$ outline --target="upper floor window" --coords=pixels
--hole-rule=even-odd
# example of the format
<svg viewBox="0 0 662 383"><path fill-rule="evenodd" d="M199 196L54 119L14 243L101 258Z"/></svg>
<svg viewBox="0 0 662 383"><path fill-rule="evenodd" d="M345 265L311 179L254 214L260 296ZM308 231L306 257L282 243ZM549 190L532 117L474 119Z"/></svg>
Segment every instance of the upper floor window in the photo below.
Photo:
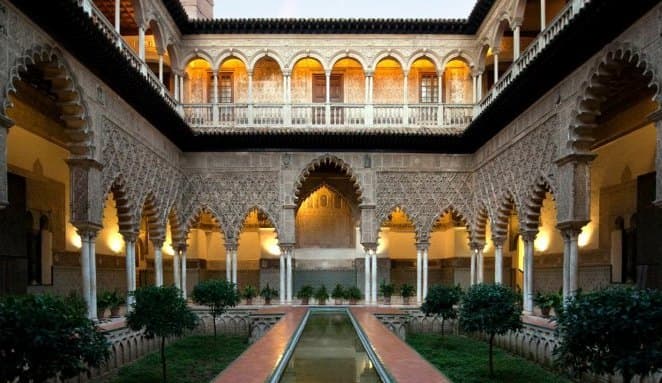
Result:
<svg viewBox="0 0 662 383"><path fill-rule="evenodd" d="M425 73L421 74L420 81L420 87L419 85L420 93L419 97L420 99L420 103L439 103L438 84L438 76L433 73Z"/></svg>

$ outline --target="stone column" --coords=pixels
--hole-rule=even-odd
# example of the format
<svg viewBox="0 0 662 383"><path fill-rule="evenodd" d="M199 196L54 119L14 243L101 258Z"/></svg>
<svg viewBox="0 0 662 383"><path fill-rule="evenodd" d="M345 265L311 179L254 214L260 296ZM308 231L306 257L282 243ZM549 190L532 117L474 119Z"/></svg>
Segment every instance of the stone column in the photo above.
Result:
<svg viewBox="0 0 662 383"><path fill-rule="evenodd" d="M561 232L564 242L563 267L563 296L564 300L574 295L578 289L578 284L579 275L578 268L578 237L581 232L581 228L583 225L581 223L573 224L564 223L557 226Z"/></svg>
<svg viewBox="0 0 662 383"><path fill-rule="evenodd" d="M125 261L127 284L127 307L130 308L132 303L134 303L134 298L131 293L135 290L135 248L136 232L129 232L121 233L124 239L125 243Z"/></svg>
<svg viewBox="0 0 662 383"><path fill-rule="evenodd" d="M228 246L226 246L226 279L228 282L232 282L232 248Z"/></svg>
<svg viewBox="0 0 662 383"><path fill-rule="evenodd" d="M287 280L287 301L290 305L292 303L293 291L293 276L292 253L292 248L288 248L286 252Z"/></svg>
<svg viewBox="0 0 662 383"><path fill-rule="evenodd" d="M163 58L163 54L161 53L159 53L159 59L158 74L159 80L163 85L163 63L164 65Z"/></svg>
<svg viewBox="0 0 662 383"><path fill-rule="evenodd" d="M482 77L483 73L481 72L480 71L478 75L477 86L477 98L476 102L478 102L482 99L483 83Z"/></svg>
<svg viewBox="0 0 662 383"><path fill-rule="evenodd" d="M403 115L402 124L404 125L408 125L409 121L408 95L408 72L407 70L403 70L403 88L404 86L403 93Z"/></svg>
<svg viewBox="0 0 662 383"><path fill-rule="evenodd" d="M658 207L662 207L662 108L658 109L658 110L647 117L647 120L655 124L656 130L656 156L655 160L656 176L656 194L655 198L654 205Z"/></svg>
<svg viewBox="0 0 662 383"><path fill-rule="evenodd" d="M524 245L524 271L523 302L523 311L529 314L533 312L533 292L534 286L533 284L534 242L537 232L533 231L526 231L521 233L522 238Z"/></svg>
<svg viewBox="0 0 662 383"><path fill-rule="evenodd" d="M287 127L292 124L292 111L291 102L289 94L289 84L291 73L284 71L283 74L283 106L284 104L283 115L284 123Z"/></svg>
<svg viewBox="0 0 662 383"><path fill-rule="evenodd" d="M232 282L236 285L238 285L237 271L237 249L235 246L232 251Z"/></svg>
<svg viewBox="0 0 662 383"><path fill-rule="evenodd" d="M426 246L423 250L423 298L424 300L427 296L428 288L428 247Z"/></svg>
<svg viewBox="0 0 662 383"><path fill-rule="evenodd" d="M181 275L182 295L185 300L187 297L187 246L183 245L181 249Z"/></svg>
<svg viewBox="0 0 662 383"><path fill-rule="evenodd" d="M438 103L437 124L442 127L444 121L443 116L444 113L443 108L443 75L444 71L443 68L438 71L437 76L438 74Z"/></svg>
<svg viewBox="0 0 662 383"><path fill-rule="evenodd" d="M371 264L372 294L372 300L371 298L373 304L377 304L378 286L377 282L378 264L378 260L376 252L374 248L370 248L369 252L372 260Z"/></svg>
<svg viewBox="0 0 662 383"><path fill-rule="evenodd" d="M0 211L9 205L8 196L7 162L7 136L10 127L14 125L13 121L0 113Z"/></svg>
<svg viewBox="0 0 662 383"><path fill-rule="evenodd" d="M252 125L254 121L253 108L253 75L252 71L248 71L250 72L247 72L248 80L248 92L247 96L248 104L248 123Z"/></svg>
<svg viewBox="0 0 662 383"><path fill-rule="evenodd" d="M163 260L162 254L163 238L152 238L152 243L154 247L154 253L155 275L155 286L159 287L163 286Z"/></svg>
<svg viewBox="0 0 662 383"><path fill-rule="evenodd" d="M175 73L174 76L174 95L175 101L180 102L181 102L179 95L179 75Z"/></svg>
<svg viewBox="0 0 662 383"><path fill-rule="evenodd" d="M285 253L283 249L281 249L279 260L280 261L279 266L279 276L280 286L279 295L280 303L283 304L285 303L286 292L286 288L285 286L286 282L285 273L286 275L285 264Z"/></svg>
<svg viewBox="0 0 662 383"><path fill-rule="evenodd" d="M505 237L500 236L496 237L493 236L492 239L495 249L495 269L494 284L503 284L503 245L505 241Z"/></svg>
<svg viewBox="0 0 662 383"><path fill-rule="evenodd" d="M417 303L420 304L422 300L423 293L422 292L422 249L419 247L417 247L416 260L417 279L416 280Z"/></svg>
<svg viewBox="0 0 662 383"><path fill-rule="evenodd" d="M141 61L141 71L144 75L145 74L147 69L147 66L145 62L145 31L144 27L140 26L138 29L139 34L138 39L139 39L138 44L138 52L139 58Z"/></svg>
<svg viewBox="0 0 662 383"><path fill-rule="evenodd" d="M366 107L366 112L365 121L367 126L372 126L374 122L374 117L373 94L373 87L374 71L365 71L366 81L366 93L365 97Z"/></svg>
<svg viewBox="0 0 662 383"><path fill-rule="evenodd" d="M370 253L368 248L364 248L364 303L368 304L371 300L371 264Z"/></svg>
<svg viewBox="0 0 662 383"><path fill-rule="evenodd" d="M331 119L330 96L330 82L331 70L327 70L326 72L325 70L325 89L326 93L325 98L325 123L327 124L331 124Z"/></svg>
<svg viewBox="0 0 662 383"><path fill-rule="evenodd" d="M517 21L512 24L513 30L513 61L517 60L519 58L520 54L520 37L521 21Z"/></svg>
<svg viewBox="0 0 662 383"><path fill-rule="evenodd" d="M82 285L83 297L87 305L88 314L88 318L95 320L97 318L96 285L96 260L93 254L95 250L93 244L95 240L97 229L89 227L81 227L76 229L81 239L81 254L80 258L82 279Z"/></svg>
<svg viewBox="0 0 662 383"><path fill-rule="evenodd" d="M184 103L184 75L180 75L182 76L179 76L179 82L180 82L179 86L179 90L180 94L179 99L181 103Z"/></svg>
<svg viewBox="0 0 662 383"><path fill-rule="evenodd" d="M497 83L499 79L499 60L498 55L499 57L499 51L495 50L494 52L493 50L494 66L494 85L496 86Z"/></svg>
<svg viewBox="0 0 662 383"><path fill-rule="evenodd" d="M120 5L121 1L119 0L115 0L114 15L114 23L115 31L119 34L121 33L120 28Z"/></svg>
<svg viewBox="0 0 662 383"><path fill-rule="evenodd" d="M477 76L474 72L472 75L472 82L473 88L472 97L474 105L476 102L477 104L477 97L478 99L477 92Z"/></svg>
<svg viewBox="0 0 662 383"><path fill-rule="evenodd" d="M476 284L477 280L476 274L477 256L477 251L478 251L475 247L471 247L470 271L470 285L472 285Z"/></svg>
<svg viewBox="0 0 662 383"><path fill-rule="evenodd" d="M484 282L484 261L483 259L484 255L483 251L484 245L482 246L477 247L476 252L476 280L479 284Z"/></svg>
<svg viewBox="0 0 662 383"><path fill-rule="evenodd" d="M181 284L180 263L180 259L179 250L175 249L173 256L173 272L174 284L177 288L181 290Z"/></svg>
<svg viewBox="0 0 662 383"><path fill-rule="evenodd" d="M540 0L540 25L541 31L545 29L546 27L546 0Z"/></svg>

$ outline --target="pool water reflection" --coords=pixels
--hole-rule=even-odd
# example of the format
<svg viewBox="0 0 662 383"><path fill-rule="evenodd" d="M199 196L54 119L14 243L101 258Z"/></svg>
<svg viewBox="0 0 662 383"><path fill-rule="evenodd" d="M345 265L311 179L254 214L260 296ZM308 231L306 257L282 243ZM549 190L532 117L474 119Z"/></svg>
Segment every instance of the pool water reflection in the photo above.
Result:
<svg viewBox="0 0 662 383"><path fill-rule="evenodd" d="M375 383L382 382L362 344L347 313L343 312L312 312L284 372L280 381L282 383Z"/></svg>

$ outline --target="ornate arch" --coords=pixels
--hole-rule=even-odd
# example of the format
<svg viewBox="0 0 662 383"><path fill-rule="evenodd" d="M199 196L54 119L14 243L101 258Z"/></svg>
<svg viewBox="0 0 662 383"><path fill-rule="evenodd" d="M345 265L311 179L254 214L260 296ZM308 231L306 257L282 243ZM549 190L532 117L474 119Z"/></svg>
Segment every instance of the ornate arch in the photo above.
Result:
<svg viewBox="0 0 662 383"><path fill-rule="evenodd" d="M489 220L489 212L488 208L486 204L481 201L477 206L473 221L470 226L470 231L469 236L471 244L484 245L485 243L487 221Z"/></svg>
<svg viewBox="0 0 662 383"><path fill-rule="evenodd" d="M442 67L438 57L430 50L425 48L414 51L409 57L409 59L406 64L406 68L402 68L409 73L414 62L420 59L427 59L433 63L437 72L443 70L443 65Z"/></svg>
<svg viewBox="0 0 662 383"><path fill-rule="evenodd" d="M399 203L391 206L387 209L382 211L386 213L377 217L378 223L376 229L379 235L381 228L388 220L388 216L394 211L399 210L403 212L411 223L415 234L416 241L424 241L428 239L428 232L424 231L423 225L420 221L419 217L417 217L415 213L415 209L410 209L404 204Z"/></svg>
<svg viewBox="0 0 662 383"><path fill-rule="evenodd" d="M468 53L461 49L453 49L445 55L441 63L441 69L445 69L445 68L450 61L457 59L461 59L466 62L469 68L475 68L476 62L471 57Z"/></svg>
<svg viewBox="0 0 662 383"><path fill-rule="evenodd" d="M162 222L160 214L161 215L157 201L152 192L146 193L139 206L141 207L138 211L138 216L134 221L139 223L143 214L145 215L148 225L148 230L150 237L155 238L164 239L165 227Z"/></svg>
<svg viewBox="0 0 662 383"><path fill-rule="evenodd" d="M145 23L151 29L154 36L155 44L157 53L162 54L166 51L166 43L168 40L167 34L165 34L157 16L151 13Z"/></svg>
<svg viewBox="0 0 662 383"><path fill-rule="evenodd" d="M531 187L526 200L523 205L525 215L521 221L522 228L528 231L537 231L540 224L540 217L542 205L548 191L554 197L556 194L551 182L548 177L540 176Z"/></svg>
<svg viewBox="0 0 662 383"><path fill-rule="evenodd" d="M292 197L295 203L300 202L300 197L299 195L304 182L310 174L322 165L334 165L341 170L344 174L348 176L355 190L358 202L362 202L363 189L355 173L352 169L350 165L334 155L327 154L317 158L309 163L301 172L294 185Z"/></svg>
<svg viewBox="0 0 662 383"><path fill-rule="evenodd" d="M225 235L226 232L220 215L210 207L205 205L199 205L191 212L189 216L183 216L182 227L184 238L188 237L193 226L202 214L205 213L210 214L212 218L218 225L221 232Z"/></svg>
<svg viewBox="0 0 662 383"><path fill-rule="evenodd" d="M327 63L322 54L316 51L313 51L309 49L305 49L307 50L296 52L289 61L287 67L292 70L299 61L306 58L310 58L314 59L318 61L322 67L324 71L330 70Z"/></svg>
<svg viewBox="0 0 662 383"><path fill-rule="evenodd" d="M519 202L516 196L512 191L507 189L498 201L497 207L496 216L492 224L493 237L505 237L508 233L508 227L510 216L513 210L517 211L520 221L522 218L519 213L518 209L520 206Z"/></svg>
<svg viewBox="0 0 662 383"><path fill-rule="evenodd" d="M209 64L211 68L215 68L213 66L214 61L210 54L206 51L196 48L192 51L184 52L182 59L181 65L182 69L186 69L186 68L190 62L195 59L201 59L205 61Z"/></svg>
<svg viewBox="0 0 662 383"><path fill-rule="evenodd" d="M275 216L266 209L258 204L255 204L247 210L245 216L244 214L244 219L239 226L235 228L236 232L233 235L234 238L239 239L240 234L243 229L245 223L245 219L247 218L251 211L256 211L265 215L269 220L273 224L277 238L279 236L279 232L278 223Z"/></svg>
<svg viewBox="0 0 662 383"><path fill-rule="evenodd" d="M370 70L375 70L380 61L387 58L390 58L398 62L402 70L404 71L406 62L403 55L399 52L391 49L387 49L378 53L375 57L373 61L370 66Z"/></svg>
<svg viewBox="0 0 662 383"><path fill-rule="evenodd" d="M353 59L358 62L361 66L364 73L368 68L366 58L362 56L360 52L355 50L345 49L344 51L338 52L334 54L329 62L329 68L332 70L336 63L341 60L347 58Z"/></svg>
<svg viewBox="0 0 662 383"><path fill-rule="evenodd" d="M454 214L460 218L462 222L470 233L471 230L467 216L458 209L452 204L450 204L439 213L433 217L429 224L424 229L428 236L430 236L435 225L437 221L447 214Z"/></svg>
<svg viewBox="0 0 662 383"><path fill-rule="evenodd" d="M128 186L122 174L116 177L116 178L107 190L103 190L105 196L112 194L116 204L119 230L122 233L133 233L136 229L136 222L134 221L135 213L135 207L130 199L128 188Z"/></svg>
<svg viewBox="0 0 662 383"><path fill-rule="evenodd" d="M264 50L257 53L249 60L249 64L247 67L248 70L253 71L258 62L265 57L273 59L279 65L281 72L283 72L289 69L291 70L291 67L288 68L285 62L279 54L273 51L268 49L264 49Z"/></svg>
<svg viewBox="0 0 662 383"><path fill-rule="evenodd" d="M63 123L66 127L65 131L69 139L66 145L71 154L75 156L90 158L94 157L94 136L92 126L87 114L88 108L83 96L83 90L78 84L72 70L58 49L47 45L37 45L23 52L23 53L9 70L9 78L4 90L4 105L2 105L2 114L7 115L7 110L13 106L9 98L10 94L16 94L15 81L22 79L22 75L32 66L43 72L44 78L51 82L53 91L57 98L56 103Z"/></svg>
<svg viewBox="0 0 662 383"><path fill-rule="evenodd" d="M655 88L654 100L662 106L662 85L653 60L637 47L629 43L615 43L605 49L605 53L597 59L586 80L581 83L579 94L571 118L570 131L568 136L567 147L572 153L588 154L594 141L593 132L597 124L596 119L601 113L600 108L606 99L603 94L610 89L609 81L618 78L620 69L624 66L629 66L636 69L643 79L648 82L648 88Z"/></svg>
<svg viewBox="0 0 662 383"><path fill-rule="evenodd" d="M499 49L501 41L505 32L506 28L510 28L511 23L510 18L505 12L494 26L494 32L491 39L491 44L490 44L493 49L493 51Z"/></svg>
<svg viewBox="0 0 662 383"><path fill-rule="evenodd" d="M249 68L249 61L246 55L242 51L238 50L232 48L228 49L222 51L217 57L217 58L213 64L212 69L215 70L219 70L225 61L229 59L234 58L242 62L248 72Z"/></svg>

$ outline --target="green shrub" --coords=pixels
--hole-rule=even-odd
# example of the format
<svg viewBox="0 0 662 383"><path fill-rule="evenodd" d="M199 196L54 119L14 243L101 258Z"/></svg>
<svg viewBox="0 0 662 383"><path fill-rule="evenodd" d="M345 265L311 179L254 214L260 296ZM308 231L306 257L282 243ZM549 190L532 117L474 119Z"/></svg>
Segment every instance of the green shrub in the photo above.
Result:
<svg viewBox="0 0 662 383"><path fill-rule="evenodd" d="M463 297L460 309L460 327L463 331L472 332L483 332L488 336L489 344L489 370L490 376L494 376L493 367L493 347L494 337L521 328L521 310L517 300L517 295L507 287L497 284L478 284L470 287Z"/></svg>
<svg viewBox="0 0 662 383"><path fill-rule="evenodd" d="M535 295L533 300L535 305L537 305L543 312L553 308L557 314L560 310L563 299L562 297L562 293L558 292L545 293L537 292Z"/></svg>
<svg viewBox="0 0 662 383"><path fill-rule="evenodd" d="M270 287L270 286L267 282L267 284L260 292L260 296L267 302L277 297L278 297L279 291L274 288Z"/></svg>
<svg viewBox="0 0 662 383"><path fill-rule="evenodd" d="M415 288L413 285L407 284L406 283L401 286L400 291L401 296L404 298L412 297L413 296L415 292Z"/></svg>
<svg viewBox="0 0 662 383"><path fill-rule="evenodd" d="M457 318L457 310L455 306L459 303L462 293L460 286L452 286L434 285L429 288L428 293L420 309L427 315L437 315L442 319L441 328L441 335L444 336L444 323L446 319L453 319Z"/></svg>
<svg viewBox="0 0 662 383"><path fill-rule="evenodd" d="M342 299L345 297L346 293L344 288L340 284L336 284L336 285L332 292L331 296L335 299Z"/></svg>
<svg viewBox="0 0 662 383"><path fill-rule="evenodd" d="M655 290L644 290L632 288L612 287L607 289L585 294L581 293L567 301L566 306L557 317L557 331L561 341L554 352L557 357L556 361L559 366L572 369L575 373L590 372L596 374L608 374L621 373L625 383L630 382L635 374L644 376L654 372L662 367L662 292Z"/></svg>
<svg viewBox="0 0 662 383"><path fill-rule="evenodd" d="M139 331L144 329L144 333L147 338L159 337L161 339L160 350L163 382L166 383L165 341L167 337L176 336L181 336L185 330L196 328L198 317L187 307L186 301L182 298L180 290L173 286L157 287L153 286L139 288L133 294L136 300L132 305L133 309L127 314L127 324L133 331Z"/></svg>
<svg viewBox="0 0 662 383"><path fill-rule="evenodd" d="M297 298L302 299L308 299L312 297L314 293L314 290L312 286L308 285L303 285L297 293Z"/></svg>
<svg viewBox="0 0 662 383"><path fill-rule="evenodd" d="M354 302L360 300L362 296L361 293L360 289L356 286L352 286L347 289L346 288L345 295L346 299L347 299Z"/></svg>
<svg viewBox="0 0 662 383"><path fill-rule="evenodd" d="M244 288L242 292L242 295L245 299L250 300L256 297L257 295L257 289L253 286L249 284L244 287Z"/></svg>
<svg viewBox="0 0 662 383"><path fill-rule="evenodd" d="M382 280L379 290L382 295L387 298L391 297L393 294L395 290L395 285L391 283L386 283L385 280Z"/></svg>
<svg viewBox="0 0 662 383"><path fill-rule="evenodd" d="M19 382L44 382L51 378L67 379L94 368L99 368L109 355L108 344L105 337L87 317L86 305L79 297L71 296L66 298L47 295L27 295L0 297L0 382L12 382L18 379Z"/></svg>
<svg viewBox="0 0 662 383"><path fill-rule="evenodd" d="M325 302L329 297L329 295L325 285L322 284L315 292L314 296L318 301L318 303L322 304L326 303Z"/></svg>
<svg viewBox="0 0 662 383"><path fill-rule="evenodd" d="M226 311L227 307L235 307L239 302L240 298L238 293L234 284L226 280L213 279L199 282L194 288L192 292L192 297L195 302L199 304L209 306L213 321L214 337L217 333L216 324L216 320L217 316L221 315Z"/></svg>

